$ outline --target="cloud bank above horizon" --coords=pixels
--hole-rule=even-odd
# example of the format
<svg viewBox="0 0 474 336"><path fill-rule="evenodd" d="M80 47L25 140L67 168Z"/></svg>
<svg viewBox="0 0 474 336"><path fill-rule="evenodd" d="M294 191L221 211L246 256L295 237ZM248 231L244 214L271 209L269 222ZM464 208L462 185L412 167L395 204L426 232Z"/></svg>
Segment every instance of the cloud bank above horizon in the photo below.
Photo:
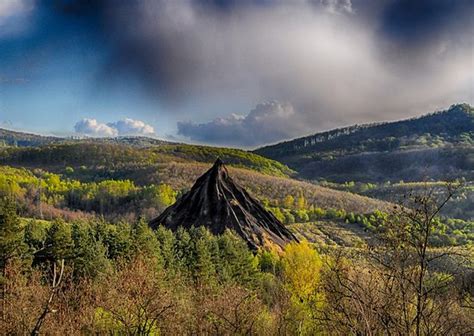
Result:
<svg viewBox="0 0 474 336"><path fill-rule="evenodd" d="M207 142L232 146L242 146L249 147L274 142L296 136L301 135L300 131L303 127L299 125L297 115L292 105L288 103L281 103L274 101L259 104L245 116L235 114L222 118L217 118L209 122L200 123L190 122L178 122L178 134L200 142Z"/></svg>
<svg viewBox="0 0 474 336"><path fill-rule="evenodd" d="M172 134L203 143L238 146L256 146L345 125L410 117L448 107L455 103L474 103L474 23L472 19L474 2L468 0L450 1L437 0L401 1L328 0L268 1L250 0L202 0L152 1L72 0L62 5L52 5L45 1L17 0L49 14L35 20L36 31L40 31L35 47L26 50L32 53L35 63L29 66L35 70L47 54L58 59L70 57L54 47L54 53L42 45L66 45L63 49L84 52L89 63L76 71L92 75L84 80L94 93L102 92L113 109L109 91L115 90L120 100L138 94L157 109L136 107L128 115L137 120L153 120L155 128L162 127L161 119L168 119L168 128L159 130L159 134ZM92 132L113 133L119 126L89 122L82 126ZM103 119L101 101L93 118ZM7 9L18 15L18 6ZM67 26L63 34L57 27Z"/></svg>
<svg viewBox="0 0 474 336"><path fill-rule="evenodd" d="M97 137L105 137L130 136L152 136L155 132L153 127L141 121L128 118L114 122L108 123L100 123L95 119L85 118L75 123L74 128L75 132L82 135Z"/></svg>

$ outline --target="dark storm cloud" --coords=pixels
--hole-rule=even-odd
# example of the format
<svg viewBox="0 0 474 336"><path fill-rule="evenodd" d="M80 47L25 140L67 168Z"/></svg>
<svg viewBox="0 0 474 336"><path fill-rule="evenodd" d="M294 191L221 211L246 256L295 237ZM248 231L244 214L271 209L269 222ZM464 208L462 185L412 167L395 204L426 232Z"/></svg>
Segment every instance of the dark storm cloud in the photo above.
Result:
<svg viewBox="0 0 474 336"><path fill-rule="evenodd" d="M454 1L438 0L404 0L400 1L393 1L384 10L381 18L383 31L386 36L399 42L409 44L414 47L420 44L424 44L438 38L440 33L458 34L465 35L473 33L466 30L464 34L458 25L464 25L464 28L468 28L470 19L472 21L472 13L474 2L470 0L458 0Z"/></svg>
<svg viewBox="0 0 474 336"><path fill-rule="evenodd" d="M307 11L315 14L319 12L342 13L346 14L352 11L351 0L300 0L292 2L277 0L214 0L146 1L130 1L127 5L116 5L110 8L107 30L113 36L114 44L104 74L118 81L123 74L138 76L152 95L158 96L167 103L181 103L187 99L193 99L208 95L218 95L221 88L227 94L235 95L250 83L254 86L260 79L255 64L278 55L267 55L260 49L264 48L266 35L285 34L286 21L292 22ZM280 43L279 48L286 48L284 38L270 43ZM273 94L263 93L267 98ZM268 51L278 53L279 49Z"/></svg>
<svg viewBox="0 0 474 336"><path fill-rule="evenodd" d="M248 103L272 99L292 102L302 125L321 128L347 123L398 118L444 106L466 99L472 79L472 41L467 32L472 31L471 6L462 0L455 5L445 5L435 0L431 8L428 1L404 2L387 1L377 10L370 10L368 3L343 1L268 1L224 2L217 5L212 2L182 1L141 1L123 11L116 7L109 29L120 32L108 73L118 77L122 72L135 74L143 79L149 92L172 106L195 100L204 101L210 105L215 100L235 101L237 97ZM231 105L223 114L233 109Z"/></svg>
<svg viewBox="0 0 474 336"><path fill-rule="evenodd" d="M424 0L410 1L392 1L380 14L380 28L381 48L390 61L400 64L405 64L407 72L432 65L431 61L437 58L446 62L455 62L449 59L452 55L461 54L472 55L473 50L474 12L474 1L468 0L447 1L443 0Z"/></svg>
<svg viewBox="0 0 474 336"><path fill-rule="evenodd" d="M264 0L178 0L174 1L154 0L87 0L49 1L37 1L39 17L33 36L28 43L17 43L15 48L26 49L31 45L54 44L54 53L49 54L56 59L69 46L80 47L86 53L97 48L103 56L102 65L95 77L98 85L121 83L130 79L138 80L151 98L156 99L176 115L183 106L195 105L194 114L175 118L192 120L178 125L180 134L198 140L219 143L253 145L347 124L399 118L430 111L459 102L473 103L473 1L419 0L415 1L315 0L276 1ZM272 128L262 128L258 135L250 136L258 123L246 121L255 111L244 117L227 116L235 109L234 105L249 106L268 100L290 102L293 115L286 125L279 113L269 113L264 120ZM213 110L218 102L223 111L210 117L204 111ZM216 126L225 128L231 137L221 136ZM15 55L29 54L34 59L36 48ZM291 130L286 129L287 124L295 125ZM205 132L215 133L206 137Z"/></svg>

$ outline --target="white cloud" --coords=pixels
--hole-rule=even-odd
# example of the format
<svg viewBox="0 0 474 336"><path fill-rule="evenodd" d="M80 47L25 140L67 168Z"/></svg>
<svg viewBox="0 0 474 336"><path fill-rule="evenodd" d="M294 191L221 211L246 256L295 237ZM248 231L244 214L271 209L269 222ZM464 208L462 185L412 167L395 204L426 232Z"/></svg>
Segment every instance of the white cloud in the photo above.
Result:
<svg viewBox="0 0 474 336"><path fill-rule="evenodd" d="M209 143L225 145L237 145L252 146L270 143L283 139L287 139L299 135L304 126L300 124L296 118L296 114L295 110L291 104L272 101L259 104L245 116L234 114L224 118L218 118L206 123L178 122L178 133L193 140Z"/></svg>
<svg viewBox="0 0 474 336"><path fill-rule="evenodd" d="M150 135L154 134L154 128L151 126L143 122L143 121L126 118L127 119L116 121L118 122L108 123L107 125L112 128L116 129L119 135Z"/></svg>
<svg viewBox="0 0 474 336"><path fill-rule="evenodd" d="M94 136L107 137L113 137L118 135L118 131L114 128L107 125L108 124L100 123L95 119L91 119L85 118L76 123L74 127L75 132L86 135Z"/></svg>
<svg viewBox="0 0 474 336"><path fill-rule="evenodd" d="M84 118L76 123L74 127L76 133L92 136L105 137L112 137L130 135L154 135L154 128L142 121L128 118L107 124L99 122L95 119Z"/></svg>

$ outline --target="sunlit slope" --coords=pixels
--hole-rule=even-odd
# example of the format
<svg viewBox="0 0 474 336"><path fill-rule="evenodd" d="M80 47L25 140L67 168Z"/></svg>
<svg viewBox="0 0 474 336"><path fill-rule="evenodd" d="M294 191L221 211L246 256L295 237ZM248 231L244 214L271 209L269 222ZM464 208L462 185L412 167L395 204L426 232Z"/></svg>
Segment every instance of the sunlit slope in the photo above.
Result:
<svg viewBox="0 0 474 336"><path fill-rule="evenodd" d="M447 110L412 119L378 124L356 125L317 134L257 149L255 153L274 159L286 164L304 178L314 180L324 179L335 182L354 181L376 182L391 181L416 181L428 179L443 180L463 177L469 180L474 180L474 108L466 104L452 106Z"/></svg>

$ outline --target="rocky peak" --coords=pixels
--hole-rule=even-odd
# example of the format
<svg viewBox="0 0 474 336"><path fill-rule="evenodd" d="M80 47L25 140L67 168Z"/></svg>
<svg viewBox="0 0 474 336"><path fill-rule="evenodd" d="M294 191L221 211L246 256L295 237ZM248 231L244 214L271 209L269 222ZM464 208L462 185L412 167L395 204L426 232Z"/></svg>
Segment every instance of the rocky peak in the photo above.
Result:
<svg viewBox="0 0 474 336"><path fill-rule="evenodd" d="M231 229L244 238L252 249L270 245L275 245L283 248L285 244L297 238L272 214L268 211L254 198L231 178L222 160L217 159L213 166L204 174L198 178L189 192L184 195L174 204L168 208L158 217L150 222L150 227L155 228L160 224L174 230L181 226L187 228L194 226L206 226L213 234L221 234L227 229Z"/></svg>

